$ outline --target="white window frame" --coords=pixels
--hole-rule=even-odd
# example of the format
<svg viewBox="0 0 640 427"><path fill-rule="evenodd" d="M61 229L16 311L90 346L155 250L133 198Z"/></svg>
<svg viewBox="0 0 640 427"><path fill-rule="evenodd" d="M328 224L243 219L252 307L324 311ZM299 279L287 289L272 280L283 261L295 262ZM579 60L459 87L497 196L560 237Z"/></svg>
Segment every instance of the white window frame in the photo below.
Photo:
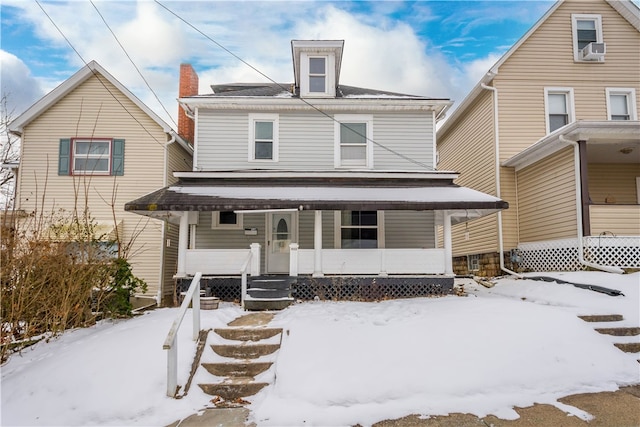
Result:
<svg viewBox="0 0 640 427"><path fill-rule="evenodd" d="M549 102L548 102L550 94L564 94L567 104L568 124L569 124L575 121L575 110L574 93L573 88L559 87L545 87L544 90L545 116L546 130L547 134L551 133L550 127L549 114L550 114L549 107Z"/></svg>
<svg viewBox="0 0 640 427"><path fill-rule="evenodd" d="M243 213L236 213L236 224L220 224L220 212L215 210L212 214L212 218L211 229L225 229L230 230L243 229Z"/></svg>
<svg viewBox="0 0 640 427"><path fill-rule="evenodd" d="M634 88L605 88L606 96L607 116L608 120L612 120L612 111L610 103L610 99L611 95L625 95L627 100L627 109L629 116L629 121L637 121L638 119L636 105L636 96Z"/></svg>
<svg viewBox="0 0 640 427"><path fill-rule="evenodd" d="M467 255L467 267L468 271L479 271L480 269L480 255L478 254L474 254L470 255Z"/></svg>
<svg viewBox="0 0 640 427"><path fill-rule="evenodd" d="M595 14L571 14L572 22L573 49L574 57L574 61L591 63L596 62L603 62L604 59L596 61L592 60L586 60L582 58L582 49L578 49L578 35L577 22L583 20L591 20L595 22L596 36L596 43L603 43L602 20L601 15Z"/></svg>
<svg viewBox="0 0 640 427"><path fill-rule="evenodd" d="M248 135L248 162L260 162L273 163L279 161L279 114L249 114L248 119L248 126L249 130ZM255 159L255 126L256 122L273 122L272 159Z"/></svg>
<svg viewBox="0 0 640 427"><path fill-rule="evenodd" d="M372 169L374 164L373 157L373 115L349 114L341 115L334 115L334 167L338 169ZM344 163L341 158L341 123L363 123L366 125L365 154L365 165L360 165Z"/></svg>
<svg viewBox="0 0 640 427"><path fill-rule="evenodd" d="M334 211L334 240L336 249L342 249L341 243L342 237L342 211ZM378 244L377 248L381 249L385 248L385 242L384 211L378 209L377 214L377 231L378 229L377 238ZM366 228L364 227L357 227L360 228Z"/></svg>
<svg viewBox="0 0 640 427"><path fill-rule="evenodd" d="M71 175L111 175L113 148L113 140L108 138L72 138L70 151L71 155ZM76 170L76 158L91 159L102 159L106 155L94 155L88 154L84 155L76 153L76 148L78 143L107 143L109 150L106 156L108 161L107 166L107 170Z"/></svg>
<svg viewBox="0 0 640 427"><path fill-rule="evenodd" d="M336 96L335 89L336 84L335 67L335 54L322 52L313 52L301 52L300 57L300 88L301 96L311 98L316 97L323 98ZM310 58L325 58L325 92L311 92L309 87L310 67L309 62Z"/></svg>

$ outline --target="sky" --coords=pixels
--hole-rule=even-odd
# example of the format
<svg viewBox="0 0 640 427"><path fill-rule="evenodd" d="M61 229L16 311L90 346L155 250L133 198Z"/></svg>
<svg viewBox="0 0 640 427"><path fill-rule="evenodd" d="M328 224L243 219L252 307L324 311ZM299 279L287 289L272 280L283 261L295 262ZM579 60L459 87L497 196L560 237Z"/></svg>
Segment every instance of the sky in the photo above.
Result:
<svg viewBox="0 0 640 427"><path fill-rule="evenodd" d="M88 1L1 0L1 87L15 117L90 61L95 60L167 122L177 115L177 95L179 63L191 63L200 76L200 93L211 93L210 85L237 82L261 82L266 80L237 58L242 59L275 81L285 83L293 81L290 40L295 39L341 39L346 41L340 80L342 84L461 101L480 78L552 5L551 1L182 1L157 0Z"/></svg>
<svg viewBox="0 0 640 427"><path fill-rule="evenodd" d="M626 353L615 347L614 343L638 343L638 336L613 336L596 333L595 327L640 327L640 315L638 305L640 272L622 275L594 272L532 273L584 284L600 285L620 290L625 296L612 296L564 284L505 277L495 280L494 288L484 288L470 279L455 279L464 285L467 297L412 298L376 302L324 301L298 303L276 314L268 326L282 328L284 333L260 343L280 343L280 350L255 360L275 364L255 379L270 383L254 396L248 397L251 419L259 426L368 426L380 421L415 414L425 416L452 413L470 413L484 418L490 413L507 420L519 417L513 406L524 408L537 403L552 405L571 415L587 421L597 415L597 407L569 405L558 400L567 395L617 390L621 386L640 383L638 353ZM179 309L165 307L128 320L102 321L92 327L70 330L57 339L45 340L14 355L1 369L0 424L10 426L163 426L212 406L210 397L196 385L223 381L198 367L188 394L179 400L166 397L167 357L162 345ZM178 385L186 385L196 346L192 339L192 313L189 309L178 333ZM238 305L223 302L219 309L201 311L201 329L218 328L245 314ZM588 324L577 315L621 314L623 321ZM202 354L202 363L230 361L215 354L207 344ZM208 344L231 344L213 331L208 334ZM484 424L494 425L490 418Z"/></svg>

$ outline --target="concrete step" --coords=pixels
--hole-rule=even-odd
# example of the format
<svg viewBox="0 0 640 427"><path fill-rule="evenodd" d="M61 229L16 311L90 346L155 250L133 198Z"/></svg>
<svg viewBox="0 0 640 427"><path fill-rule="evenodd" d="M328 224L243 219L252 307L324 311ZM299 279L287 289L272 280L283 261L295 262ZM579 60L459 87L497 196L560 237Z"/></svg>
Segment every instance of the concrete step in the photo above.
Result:
<svg viewBox="0 0 640 427"><path fill-rule="evenodd" d="M297 277L286 276L282 276L255 276L249 277L248 284L249 289L250 288L277 289L290 289L291 285L297 283Z"/></svg>
<svg viewBox="0 0 640 427"><path fill-rule="evenodd" d="M600 333L609 335L618 336L633 336L640 335L640 327L621 327L619 328L596 328L595 330Z"/></svg>
<svg viewBox="0 0 640 427"><path fill-rule="evenodd" d="M263 388L269 384L267 383L259 383L253 382L253 377L237 377L218 384L199 384L200 388L207 394L214 396L219 396L226 400L232 400L253 395L259 392Z"/></svg>
<svg viewBox="0 0 640 427"><path fill-rule="evenodd" d="M640 352L640 343L614 343L615 346L621 350L628 353L636 353Z"/></svg>
<svg viewBox="0 0 640 427"><path fill-rule="evenodd" d="M266 298L254 299L245 299L245 309L251 311L279 310L283 310L294 302L293 298L287 297L289 298L280 298L270 299Z"/></svg>
<svg viewBox="0 0 640 427"><path fill-rule="evenodd" d="M202 365L207 371L213 375L224 377L253 377L267 370L272 366L272 362L258 362L254 363L203 363Z"/></svg>
<svg viewBox="0 0 640 427"><path fill-rule="evenodd" d="M291 297L290 289L270 289L254 288L250 288L246 290L248 294L251 298L262 299L275 299Z"/></svg>
<svg viewBox="0 0 640 427"><path fill-rule="evenodd" d="M221 356L239 359L253 359L273 353L279 349L279 344L254 344L232 345L214 345L216 344L210 346L215 353Z"/></svg>
<svg viewBox="0 0 640 427"><path fill-rule="evenodd" d="M282 328L218 328L213 331L224 338L229 340L246 341L257 341L270 338L282 332Z"/></svg>
<svg viewBox="0 0 640 427"><path fill-rule="evenodd" d="M614 322L621 321L623 320L623 316L618 314L613 314L609 315L589 315L577 316L581 319L587 322Z"/></svg>

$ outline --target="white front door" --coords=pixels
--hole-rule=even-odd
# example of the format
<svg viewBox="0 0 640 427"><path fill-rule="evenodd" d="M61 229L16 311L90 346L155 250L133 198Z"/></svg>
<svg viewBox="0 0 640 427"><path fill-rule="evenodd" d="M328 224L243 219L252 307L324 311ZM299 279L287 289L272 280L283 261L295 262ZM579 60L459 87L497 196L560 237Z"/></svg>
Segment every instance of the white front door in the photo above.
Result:
<svg viewBox="0 0 640 427"><path fill-rule="evenodd" d="M267 273L274 274L289 272L290 249L289 244L297 242L297 213L293 212L279 212L277 213L267 213L267 220L268 231L267 235L266 266Z"/></svg>

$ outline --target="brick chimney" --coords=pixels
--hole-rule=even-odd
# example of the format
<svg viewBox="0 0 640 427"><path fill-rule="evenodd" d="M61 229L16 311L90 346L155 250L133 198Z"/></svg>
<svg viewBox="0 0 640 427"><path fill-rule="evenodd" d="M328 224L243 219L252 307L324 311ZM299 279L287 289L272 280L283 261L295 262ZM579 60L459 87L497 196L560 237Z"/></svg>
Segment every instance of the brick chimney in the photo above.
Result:
<svg viewBox="0 0 640 427"><path fill-rule="evenodd" d="M191 65L184 63L180 65L179 92L179 98L198 95L198 88L199 80L196 72ZM178 134L184 138L190 143L194 144L194 121L187 117L183 109L179 105L178 118Z"/></svg>

